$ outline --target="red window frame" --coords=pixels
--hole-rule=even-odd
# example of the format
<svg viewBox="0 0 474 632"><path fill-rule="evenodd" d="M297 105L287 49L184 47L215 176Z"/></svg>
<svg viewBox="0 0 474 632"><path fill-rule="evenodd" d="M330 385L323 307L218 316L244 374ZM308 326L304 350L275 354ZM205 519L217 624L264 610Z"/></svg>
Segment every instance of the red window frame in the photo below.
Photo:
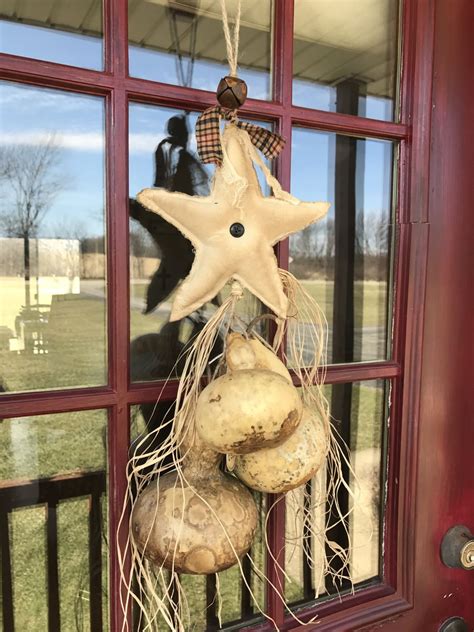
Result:
<svg viewBox="0 0 474 632"><path fill-rule="evenodd" d="M303 618L317 614L322 621L316 628L321 632L342 624L346 630L411 608L413 580L414 486L416 435L420 372L421 330L426 262L430 114L433 37L433 3L429 0L402 0L401 41L400 122L388 122L304 108L292 104L293 14L295 0L274 0L273 101L248 100L242 110L243 116L272 122L291 145L292 125L365 137L397 141L399 145L395 293L393 312L393 347L391 360L328 367L326 380L328 384L388 378L392 382L390 438L388 449L389 468L384 528L385 556L381 582L338 600L311 606L304 611ZM129 384L128 140L128 101L195 110L215 104L215 93L128 77L127 0L104 0L105 70L100 72L5 54L0 54L0 79L104 97L106 110L108 337L108 386L3 395L0 402L3 417L15 417L93 409L108 409L109 509L110 543L115 542L125 488L125 467L129 445L129 406L156 400L157 383ZM118 596L121 588L116 548L111 545L109 569L110 630L122 630L123 616ZM269 524L269 539L274 555L281 556L284 534L284 505L280 503ZM295 629L294 621L285 617L284 606L270 590L267 596L267 608L282 630ZM284 188L290 188L291 154L286 150L278 161L277 174ZM282 268L288 265L288 240L279 245L278 254ZM269 578L276 585L283 585L283 578L274 565L269 563ZM176 383L169 382L161 395L171 400L176 392Z"/></svg>

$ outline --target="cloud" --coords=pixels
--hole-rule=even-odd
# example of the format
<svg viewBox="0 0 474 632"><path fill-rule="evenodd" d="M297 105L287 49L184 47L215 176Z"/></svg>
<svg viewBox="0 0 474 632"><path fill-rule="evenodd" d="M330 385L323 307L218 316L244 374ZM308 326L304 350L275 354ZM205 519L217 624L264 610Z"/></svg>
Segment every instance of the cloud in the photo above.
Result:
<svg viewBox="0 0 474 632"><path fill-rule="evenodd" d="M159 133L155 134L151 133L131 133L129 137L129 150L130 154L147 154L154 153L158 144L165 137L163 133Z"/></svg>
<svg viewBox="0 0 474 632"><path fill-rule="evenodd" d="M61 131L57 130L51 133L46 133L43 131L33 131L11 132L4 133L0 138L0 145L42 145L48 143L52 134L58 147L79 151L104 151L105 144L104 135L98 132L77 132ZM129 140L129 150L131 154L149 154L154 152L158 144L165 136L161 133L131 133Z"/></svg>
<svg viewBox="0 0 474 632"><path fill-rule="evenodd" d="M88 95L79 95L74 93L46 88L34 87L27 85L3 83L0 88L1 92L2 107L12 106L12 115L23 110L31 115L33 103L34 112L43 114L40 110L47 109L49 113L54 112L59 113L70 112L74 112L82 116L86 113L96 117L104 110L104 101L102 97L92 97Z"/></svg>
<svg viewBox="0 0 474 632"><path fill-rule="evenodd" d="M53 136L56 145L62 148L85 151L103 151L104 147L104 136L97 132L82 132L76 133L53 131L46 133L43 131L26 131L24 132L8 132L3 134L0 138L0 145L22 145L43 145L48 143Z"/></svg>

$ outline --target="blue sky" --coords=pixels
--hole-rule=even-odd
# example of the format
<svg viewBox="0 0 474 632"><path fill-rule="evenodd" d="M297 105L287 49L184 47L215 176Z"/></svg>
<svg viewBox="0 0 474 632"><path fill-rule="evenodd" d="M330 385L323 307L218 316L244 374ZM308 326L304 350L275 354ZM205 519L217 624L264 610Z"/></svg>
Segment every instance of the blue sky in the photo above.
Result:
<svg viewBox="0 0 474 632"><path fill-rule="evenodd" d="M104 143L104 103L102 98L91 97L4 82L0 82L0 143L4 145L33 145L44 142L52 133L60 150L60 168L58 172L63 182L63 189L56 198L46 217L41 231L42 235L61 236L54 234L60 226L69 225L71 229L80 223L88 235L103 234L104 184L105 180Z"/></svg>
<svg viewBox="0 0 474 632"><path fill-rule="evenodd" d="M292 136L292 157L291 192L298 197L307 200L325 200L334 203L334 168L335 134L299 128L294 128ZM357 191L356 205L358 210L362 210L366 213L388 213L391 200L391 166L392 142L368 139L357 141L357 158L358 182L364 183Z"/></svg>
<svg viewBox="0 0 474 632"><path fill-rule="evenodd" d="M104 179L104 103L101 98L0 82L0 143L32 144L44 141L48 134L54 134L61 149L61 161L65 187L55 200L43 224L41 234L57 236L58 226L79 225L83 234L103 235ZM3 50L16 54L28 54L50 60L101 69L102 44L100 39L74 35L0 21L0 34ZM294 129L292 141L292 192L304 200L334 200L334 133ZM153 185L154 150L164 135L169 117L180 112L172 109L130 104L130 192L132 196L142 188ZM391 164L392 142L368 140L358 142L358 167L363 185L357 193L357 207L368 213L382 213L387 218L391 202ZM131 73L152 79L176 83L175 57L134 47L130 52ZM332 110L333 89L325 86L299 84L294 87L299 101ZM212 90L223 72L222 65L204 62L196 65L194 84ZM269 73L243 72L252 96L264 98L268 95ZM382 99L371 99L367 104L367 115L386 118L387 105ZM188 119L192 128L196 117L192 113Z"/></svg>

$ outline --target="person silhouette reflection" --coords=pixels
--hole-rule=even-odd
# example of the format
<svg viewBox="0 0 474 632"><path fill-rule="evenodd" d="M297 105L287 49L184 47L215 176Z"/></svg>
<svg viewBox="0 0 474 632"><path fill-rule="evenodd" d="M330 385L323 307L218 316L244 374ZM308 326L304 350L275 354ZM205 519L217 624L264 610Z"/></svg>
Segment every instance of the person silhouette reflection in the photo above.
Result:
<svg viewBox="0 0 474 632"><path fill-rule="evenodd" d="M134 199L130 199L130 216L141 224L152 237L159 250L160 265L153 275L147 288L144 313L150 313L168 298L180 282L189 274L194 258L193 245L177 229L161 217L145 208ZM192 153L188 150L189 136L188 121L185 115L171 117L167 123L167 135L158 145L155 151L155 171L154 186L190 195L209 195L209 179L207 173ZM157 332L139 336L131 342L131 381L145 381L169 376L173 372L178 372L175 363L185 345L180 339L181 322L168 322ZM206 320L203 313L197 313L188 319L194 336L204 325Z"/></svg>
<svg viewBox="0 0 474 632"><path fill-rule="evenodd" d="M177 229L158 215L145 208L134 199L129 200L130 215L150 234L158 248L160 263L147 288L144 313L150 313L169 297L181 280L189 274L194 258L193 245ZM186 116L172 116L167 123L167 135L158 145L155 152L155 171L154 186L190 195L209 195L208 175L201 165L188 149L189 133ZM130 377L133 382L151 380L180 374L182 361L176 364L187 344L180 339L181 322L167 322L158 331L138 336L132 340L130 352ZM140 411L149 432L160 427L158 434L151 437L140 449L156 447L166 439L170 430L169 425L163 425L173 414L170 402L159 402L153 405L141 404ZM203 312L197 312L187 318L190 325L187 339L195 337L207 321ZM220 340L216 345L215 354L222 352ZM131 445L131 453L135 450L137 440Z"/></svg>
<svg viewBox="0 0 474 632"><path fill-rule="evenodd" d="M135 200L130 200L130 216L139 222L151 235L158 247L160 254L160 265L151 280L147 290L145 313L151 312L171 294L181 280L189 274L194 258L192 244L175 228L158 215L146 209ZM208 175L199 162L188 150L189 133L186 115L172 117L168 120L167 127L168 136L159 143L155 152L155 175L154 186L165 188L170 191L185 193L189 195L205 195L209 193Z"/></svg>
<svg viewBox="0 0 474 632"><path fill-rule="evenodd" d="M208 195L208 177L201 165L187 149L189 137L189 133L186 116L174 116L169 119L167 126L168 136L159 143L155 153L155 179L154 186L164 188L170 191L175 191L185 193L189 195Z"/></svg>

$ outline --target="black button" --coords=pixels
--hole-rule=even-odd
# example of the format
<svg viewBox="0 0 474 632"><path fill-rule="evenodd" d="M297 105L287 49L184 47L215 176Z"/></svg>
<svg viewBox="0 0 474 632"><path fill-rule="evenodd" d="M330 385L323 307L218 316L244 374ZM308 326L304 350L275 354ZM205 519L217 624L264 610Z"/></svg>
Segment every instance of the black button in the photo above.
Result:
<svg viewBox="0 0 474 632"><path fill-rule="evenodd" d="M245 230L244 226L240 223L233 223L230 227L229 232L230 230L230 233L233 237L238 238L242 236L245 232Z"/></svg>

